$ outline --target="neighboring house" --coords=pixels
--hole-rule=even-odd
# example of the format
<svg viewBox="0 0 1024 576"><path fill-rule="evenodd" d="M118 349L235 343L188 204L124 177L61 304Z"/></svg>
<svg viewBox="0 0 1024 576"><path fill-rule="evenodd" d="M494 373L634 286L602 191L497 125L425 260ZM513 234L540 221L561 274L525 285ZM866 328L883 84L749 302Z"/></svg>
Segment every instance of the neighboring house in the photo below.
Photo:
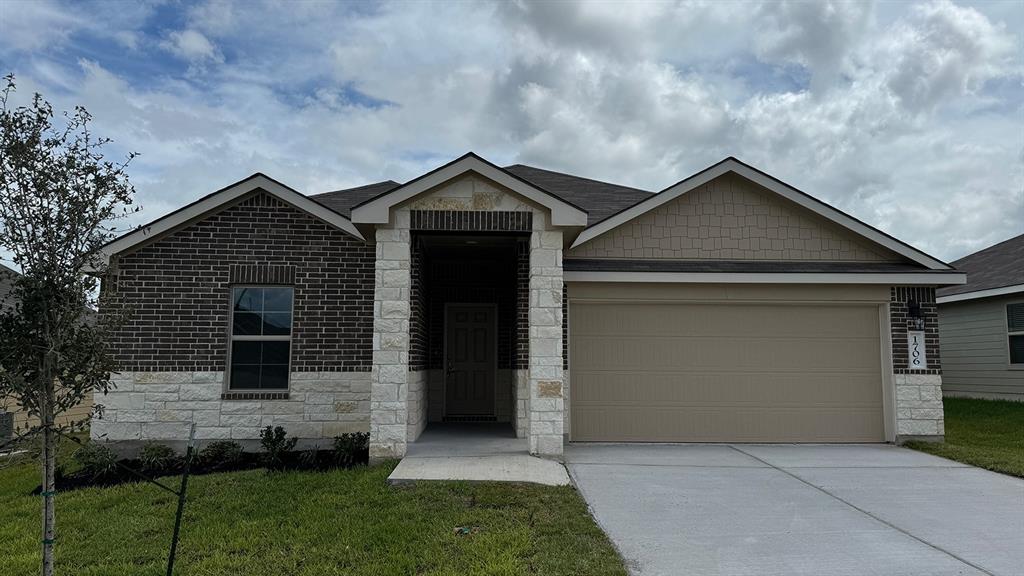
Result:
<svg viewBox="0 0 1024 576"><path fill-rule="evenodd" d="M25 429L29 425L38 425L38 418L32 418L11 398L0 397L0 412L14 413L13 423L15 433ZM13 284L19 273L0 263L0 309L12 308L15 304L11 299L10 294L13 288ZM81 403L66 412L58 419L58 423L80 422L88 418L92 411L93 405L91 392Z"/></svg>
<svg viewBox="0 0 1024 576"><path fill-rule="evenodd" d="M430 421L508 422L536 454L559 456L566 441L741 442L886 442L912 437L939 438L944 434L934 287L965 283L962 272L735 159L728 158L656 194L521 165L500 168L471 153L403 184L390 181L308 197L260 173L226 187L114 241L105 248L114 287L136 310L115 343L121 368L117 390L103 399L107 414L92 427L93 436L116 440L182 440L195 422L199 439L257 439L260 426L281 425L298 438L323 439L345 432L369 430L373 458L400 457Z"/></svg>
<svg viewBox="0 0 1024 576"><path fill-rule="evenodd" d="M944 372L943 393L949 396L963 396L1024 401L1024 234L959 259L952 265L968 274L968 283L939 289L938 294L941 345L943 350L942 367Z"/></svg>

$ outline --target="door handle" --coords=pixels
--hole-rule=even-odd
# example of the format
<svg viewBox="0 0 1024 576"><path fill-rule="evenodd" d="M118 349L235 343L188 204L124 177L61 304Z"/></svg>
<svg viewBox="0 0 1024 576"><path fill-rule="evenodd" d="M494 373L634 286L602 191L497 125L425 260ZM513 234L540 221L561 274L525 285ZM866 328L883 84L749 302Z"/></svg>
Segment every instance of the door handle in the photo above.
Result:
<svg viewBox="0 0 1024 576"><path fill-rule="evenodd" d="M448 360L447 363L446 371L446 375L450 376L453 372L453 364L451 360Z"/></svg>

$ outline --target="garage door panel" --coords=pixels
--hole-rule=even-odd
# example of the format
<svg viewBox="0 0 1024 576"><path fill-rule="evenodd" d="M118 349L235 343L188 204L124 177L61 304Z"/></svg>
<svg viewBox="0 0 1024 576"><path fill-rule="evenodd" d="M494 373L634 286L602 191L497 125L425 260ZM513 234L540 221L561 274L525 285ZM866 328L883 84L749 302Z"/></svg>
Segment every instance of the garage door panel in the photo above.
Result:
<svg viewBox="0 0 1024 576"><path fill-rule="evenodd" d="M872 373L849 373L837 378L835 374L810 372L797 374L721 373L693 372L681 375L673 373L603 372L574 371L571 376L587 384L573 388L573 402L588 403L698 404L761 405L835 405L839 406L860 403L881 407L881 398L875 388L879 375Z"/></svg>
<svg viewBox="0 0 1024 576"><path fill-rule="evenodd" d="M744 303L623 302L573 303L570 310L571 410L573 440L589 441L871 442L884 440L879 317L877 305L774 303Z"/></svg>
<svg viewBox="0 0 1024 576"><path fill-rule="evenodd" d="M827 410L785 409L738 409L734 407L669 407L595 406L585 408L573 424L574 438L579 441L603 441L648 442L877 442L877 412L871 408L835 408Z"/></svg>
<svg viewBox="0 0 1024 576"><path fill-rule="evenodd" d="M740 337L727 338L690 336L686 337L588 336L574 334L573 364L595 370L609 370L624 369L650 371L708 369L770 371L784 370L813 370L843 372L866 368L875 372L880 365L879 338L798 338Z"/></svg>
<svg viewBox="0 0 1024 576"><path fill-rule="evenodd" d="M616 325L620 336L676 336L725 337L735 336L770 337L802 336L812 331L819 337L878 336L877 319L863 315L864 306L847 305L799 304L783 304L768 306L747 303L711 304L676 306L662 302L639 303L606 303L585 305L601 307L601 317L573 318L573 331L582 336L607 334L605 328L610 324ZM778 323L780 310L788 312L789 322Z"/></svg>

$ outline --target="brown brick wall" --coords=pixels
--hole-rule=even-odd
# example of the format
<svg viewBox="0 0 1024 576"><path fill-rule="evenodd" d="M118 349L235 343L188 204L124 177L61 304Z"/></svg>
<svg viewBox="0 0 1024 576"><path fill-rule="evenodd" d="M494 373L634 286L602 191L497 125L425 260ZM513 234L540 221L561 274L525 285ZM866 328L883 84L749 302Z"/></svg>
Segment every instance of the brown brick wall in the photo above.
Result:
<svg viewBox="0 0 1024 576"><path fill-rule="evenodd" d="M421 245L414 237L411 245L410 272L411 281L410 310L410 346L409 367L411 371L423 370L428 368L429 336L428 307L425 262L425 255Z"/></svg>
<svg viewBox="0 0 1024 576"><path fill-rule="evenodd" d="M931 287L892 287L891 291L890 312L893 370L897 374L941 374L940 360L938 314L935 299L935 289ZM915 300L919 303L925 324L925 347L928 365L928 370L908 370L908 356L907 333L910 322L908 304L909 300Z"/></svg>
<svg viewBox="0 0 1024 576"><path fill-rule="evenodd" d="M530 248L528 242L518 242L517 247L516 272L516 319L515 358L514 369L525 370L529 368L529 285L530 267L529 254Z"/></svg>
<svg viewBox="0 0 1024 576"><path fill-rule="evenodd" d="M227 347L232 265L236 274L258 274L261 266L276 276L287 267L293 267L295 289L292 349L292 371L370 371L372 362L373 297L374 287L374 248L265 193L256 193L221 211L116 260L117 291L131 310L130 318L114 338L115 359L123 371L224 371ZM239 265L259 265L255 269Z"/></svg>

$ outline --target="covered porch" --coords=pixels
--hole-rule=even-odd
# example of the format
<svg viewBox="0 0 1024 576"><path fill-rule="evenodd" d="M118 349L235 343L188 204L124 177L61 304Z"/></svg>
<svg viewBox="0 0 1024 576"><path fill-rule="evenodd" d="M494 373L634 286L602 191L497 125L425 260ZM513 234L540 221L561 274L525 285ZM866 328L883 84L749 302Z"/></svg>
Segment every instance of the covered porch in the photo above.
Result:
<svg viewBox="0 0 1024 576"><path fill-rule="evenodd" d="M558 459L563 454L565 409L563 378L563 281L561 256L564 246L563 227L585 224L585 213L539 190L533 189L470 157L450 165L452 174L436 173L353 209L354 223L372 226L376 246L373 360L370 411L370 451L372 461L404 457L428 425L460 423L505 424L526 442L528 453Z"/></svg>
<svg viewBox="0 0 1024 576"><path fill-rule="evenodd" d="M510 424L454 422L430 424L416 441L409 444L405 456L387 479L395 484L425 480L450 480L527 482L551 485L569 485L570 481L565 467L559 462L530 455L528 439L517 437Z"/></svg>

